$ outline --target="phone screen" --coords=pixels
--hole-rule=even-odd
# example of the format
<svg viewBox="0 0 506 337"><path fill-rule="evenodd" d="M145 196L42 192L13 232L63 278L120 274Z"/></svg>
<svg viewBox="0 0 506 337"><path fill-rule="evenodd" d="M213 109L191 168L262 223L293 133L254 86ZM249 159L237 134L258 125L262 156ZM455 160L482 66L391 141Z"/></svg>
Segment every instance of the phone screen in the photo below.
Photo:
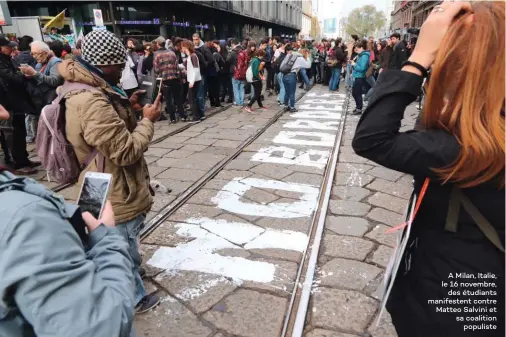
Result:
<svg viewBox="0 0 506 337"><path fill-rule="evenodd" d="M156 81L155 86L155 90L153 90L152 102L154 102L156 98L160 92L162 88L163 80L162 78L157 78Z"/></svg>
<svg viewBox="0 0 506 337"><path fill-rule="evenodd" d="M111 179L111 175L105 174L99 174L101 175L94 176L86 175L83 184L79 198L78 203L81 209L81 212L90 212L96 219L100 218L107 196L109 186Z"/></svg>

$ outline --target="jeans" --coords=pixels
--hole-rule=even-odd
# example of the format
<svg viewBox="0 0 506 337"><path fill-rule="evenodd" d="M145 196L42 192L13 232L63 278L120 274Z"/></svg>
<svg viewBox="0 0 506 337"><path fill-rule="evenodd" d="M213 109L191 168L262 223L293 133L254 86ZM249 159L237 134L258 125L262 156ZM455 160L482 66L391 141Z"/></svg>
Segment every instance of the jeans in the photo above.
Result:
<svg viewBox="0 0 506 337"><path fill-rule="evenodd" d="M365 78L355 78L355 79L352 90L352 95L355 101L356 105L356 109L361 110L363 106L362 93L363 88L366 84L366 82Z"/></svg>
<svg viewBox="0 0 506 337"><path fill-rule="evenodd" d="M295 95L297 83L297 77L295 72L292 72L283 76L283 82L285 89L284 105L289 107L293 109L295 106Z"/></svg>
<svg viewBox="0 0 506 337"><path fill-rule="evenodd" d="M137 307L140 302L146 295L146 291L141 277L139 273L139 269L141 265L142 260L139 251L139 243L138 239L141 228L146 217L142 215L138 215L135 219L116 225L116 227L125 239L129 246L128 251L133 262L133 273L135 285L135 297L134 302Z"/></svg>
<svg viewBox="0 0 506 337"><path fill-rule="evenodd" d="M245 81L232 78L232 83L234 94L235 103L238 105L244 105L245 89Z"/></svg>
<svg viewBox="0 0 506 337"><path fill-rule="evenodd" d="M346 84L350 87L354 86L353 85L354 79L353 81L352 70L351 63L347 63L346 72Z"/></svg>
<svg viewBox="0 0 506 337"><path fill-rule="evenodd" d="M207 76L203 75L202 74L201 79L198 94L198 102L201 114L203 116L205 111L206 105L206 100L205 98L206 94Z"/></svg>
<svg viewBox="0 0 506 337"><path fill-rule="evenodd" d="M306 86L306 89L309 89L310 85L310 80L307 75L307 72L305 68L301 68L300 71L302 78Z"/></svg>
<svg viewBox="0 0 506 337"><path fill-rule="evenodd" d="M270 68L266 69L267 73L266 88L269 92L270 91L274 89L274 82L275 72L273 68Z"/></svg>
<svg viewBox="0 0 506 337"><path fill-rule="evenodd" d="M198 96L200 92L201 85L201 81L198 81L194 83L193 88L189 88L189 101L193 117L193 120L196 121L200 120L204 115L201 110L199 104Z"/></svg>
<svg viewBox="0 0 506 337"><path fill-rule="evenodd" d="M257 101L259 107L262 108L263 106L261 99L262 85L262 81L260 80L258 81L256 81L252 82L252 86L254 90L253 90L250 101L248 105L251 108L255 101Z"/></svg>
<svg viewBox="0 0 506 337"><path fill-rule="evenodd" d="M372 95L373 89L375 85L376 81L374 77L375 76L369 76L371 77L367 77L366 80L367 84L369 84L370 88L366 94L364 98L365 101L368 101Z"/></svg>
<svg viewBox="0 0 506 337"><path fill-rule="evenodd" d="M35 115L33 115L27 114L25 118L26 130L26 142L34 142L36 138L37 133L37 129L39 117Z"/></svg>
<svg viewBox="0 0 506 337"><path fill-rule="evenodd" d="M163 82L164 86L163 87L163 95L165 99L166 103L166 113L170 116L170 120L175 122L176 120L174 105L177 107L177 112L180 118L186 119L186 116L184 110L182 99L182 82L178 79L173 79L171 80L167 80Z"/></svg>
<svg viewBox="0 0 506 337"><path fill-rule="evenodd" d="M284 103L285 101L285 87L283 81L284 74L281 72L280 72L277 74L279 86L280 87L279 98L278 97L279 102Z"/></svg>
<svg viewBox="0 0 506 337"><path fill-rule="evenodd" d="M335 68L331 68L331 78L329 86L329 90L332 91L333 91L337 90L339 86L342 68L333 67Z"/></svg>

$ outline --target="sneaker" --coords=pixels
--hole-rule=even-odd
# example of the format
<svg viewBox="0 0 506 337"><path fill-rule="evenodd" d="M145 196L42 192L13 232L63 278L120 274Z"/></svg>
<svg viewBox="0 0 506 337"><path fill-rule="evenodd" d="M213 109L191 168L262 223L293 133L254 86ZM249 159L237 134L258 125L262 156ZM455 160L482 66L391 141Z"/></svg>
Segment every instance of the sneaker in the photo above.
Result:
<svg viewBox="0 0 506 337"><path fill-rule="evenodd" d="M200 118L200 121L203 121L207 118L204 116Z"/></svg>
<svg viewBox="0 0 506 337"><path fill-rule="evenodd" d="M268 108L264 106L259 109L265 110L268 110Z"/></svg>
<svg viewBox="0 0 506 337"><path fill-rule="evenodd" d="M252 107L247 106L243 109L246 111L250 113L251 113L254 111L250 108Z"/></svg>
<svg viewBox="0 0 506 337"><path fill-rule="evenodd" d="M177 120L172 120L168 123L170 124L174 124L177 123Z"/></svg>
<svg viewBox="0 0 506 337"><path fill-rule="evenodd" d="M360 115L362 114L362 110L360 109L354 109L351 114L354 115Z"/></svg>
<svg viewBox="0 0 506 337"><path fill-rule="evenodd" d="M298 109L294 108L290 108L289 112L290 110L290 113L292 113L298 112Z"/></svg>
<svg viewBox="0 0 506 337"><path fill-rule="evenodd" d="M152 293L147 295L139 302L139 303L136 307L136 313L138 314L142 314L147 312L151 310L161 303L159 297Z"/></svg>
<svg viewBox="0 0 506 337"><path fill-rule="evenodd" d="M290 110L289 106L284 105L286 106L284 106L284 111L290 111Z"/></svg>

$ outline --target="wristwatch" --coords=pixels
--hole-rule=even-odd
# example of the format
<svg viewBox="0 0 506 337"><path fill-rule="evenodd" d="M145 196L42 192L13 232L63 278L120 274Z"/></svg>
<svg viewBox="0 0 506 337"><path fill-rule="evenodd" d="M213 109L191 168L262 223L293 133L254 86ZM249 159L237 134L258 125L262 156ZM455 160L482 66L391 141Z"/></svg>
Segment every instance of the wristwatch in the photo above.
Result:
<svg viewBox="0 0 506 337"><path fill-rule="evenodd" d="M428 75L428 70L424 67L418 63L407 60L403 62L401 68L402 68L405 66L411 66L417 69L422 73L422 77L426 78Z"/></svg>

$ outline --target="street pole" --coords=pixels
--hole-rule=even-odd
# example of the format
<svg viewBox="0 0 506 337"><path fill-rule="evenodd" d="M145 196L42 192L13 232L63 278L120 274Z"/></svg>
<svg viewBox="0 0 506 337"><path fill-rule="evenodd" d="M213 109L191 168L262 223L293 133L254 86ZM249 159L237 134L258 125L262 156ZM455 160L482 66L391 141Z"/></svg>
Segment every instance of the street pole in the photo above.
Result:
<svg viewBox="0 0 506 337"><path fill-rule="evenodd" d="M113 33L118 37L120 37L121 33L119 29L119 28L115 22L115 14L114 7L111 0L110 2L109 0L109 7L111 14L111 18L113 30Z"/></svg>

